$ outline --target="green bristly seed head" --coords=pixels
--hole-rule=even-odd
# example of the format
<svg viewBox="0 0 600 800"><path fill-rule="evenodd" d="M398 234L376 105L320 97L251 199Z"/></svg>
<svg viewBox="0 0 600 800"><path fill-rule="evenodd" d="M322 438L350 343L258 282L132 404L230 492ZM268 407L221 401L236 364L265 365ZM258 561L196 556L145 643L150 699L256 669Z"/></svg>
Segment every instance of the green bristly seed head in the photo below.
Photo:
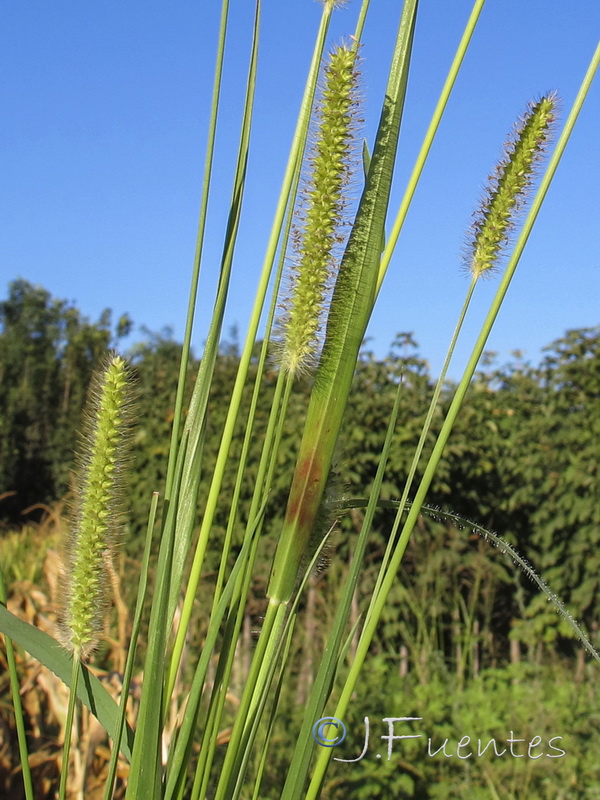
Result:
<svg viewBox="0 0 600 800"><path fill-rule="evenodd" d="M117 534L119 521L119 505L123 472L123 463L128 439L130 411L129 371L125 360L117 355L110 355L92 381L78 460L73 527L68 544L64 579L66 600L64 613L62 637L66 647L84 658L93 650L102 626L109 583L107 572L107 562L111 557Z"/></svg>
<svg viewBox="0 0 600 800"><path fill-rule="evenodd" d="M318 341L327 293L336 265L336 253L344 237L342 233L345 206L344 191L350 178L357 100L356 52L342 45L332 53L325 71L324 85L317 110L318 125L309 163L309 174L303 194L305 207L298 212L299 220L294 240L293 294L290 300L285 303L284 339L281 358L283 367L293 373L314 363L318 348Z"/></svg>
<svg viewBox="0 0 600 800"><path fill-rule="evenodd" d="M535 174L535 169L542 157L546 146L551 137L556 117L557 96L553 93L542 97L537 103L531 103L506 144L504 154L495 171L489 178L479 209L475 212L466 252L467 266L476 279L488 273L496 266L515 224L515 219L522 208Z"/></svg>

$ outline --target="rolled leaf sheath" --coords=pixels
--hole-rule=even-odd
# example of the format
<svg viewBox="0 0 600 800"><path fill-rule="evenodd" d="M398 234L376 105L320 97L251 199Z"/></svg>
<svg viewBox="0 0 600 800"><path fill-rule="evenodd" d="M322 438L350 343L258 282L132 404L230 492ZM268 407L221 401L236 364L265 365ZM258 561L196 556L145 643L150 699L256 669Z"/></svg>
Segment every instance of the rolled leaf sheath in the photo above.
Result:
<svg viewBox="0 0 600 800"><path fill-rule="evenodd" d="M339 240L345 202L343 190L349 182L351 147L356 100L356 52L342 45L332 53L325 72L325 83L317 112L319 120L318 134L310 161L311 171L307 189L308 203L298 241L298 259L293 297L288 305L282 364L293 374L313 358L327 284L335 263L334 248ZM349 294L341 288L340 275L332 299L323 356L319 365L309 407L302 444L290 492L283 530L274 564L272 585L286 588L275 590L277 599L287 603L292 593L298 573L310 543L330 469L333 452L353 371L353 364L362 336L347 337L345 319L351 312ZM350 369L347 381L340 378L339 359L342 353ZM344 258L343 267L356 273L360 267L357 259ZM368 313L366 306L358 318L367 319ZM333 339L335 356L331 357Z"/></svg>
<svg viewBox="0 0 600 800"><path fill-rule="evenodd" d="M405 4L372 159L353 228L342 261L332 298L324 346L315 378L298 459L292 483L282 532L275 558L267 594L272 603L288 603L294 592L300 568L310 543L331 466L333 454L355 369L357 357L373 306L378 275L380 254L406 88L414 28L416 2Z"/></svg>
<svg viewBox="0 0 600 800"><path fill-rule="evenodd" d="M311 403L307 417L304 434L291 488L282 532L273 568L269 591L269 597L286 603L293 593L299 569L312 536L330 469L339 426L324 397L325 403Z"/></svg>

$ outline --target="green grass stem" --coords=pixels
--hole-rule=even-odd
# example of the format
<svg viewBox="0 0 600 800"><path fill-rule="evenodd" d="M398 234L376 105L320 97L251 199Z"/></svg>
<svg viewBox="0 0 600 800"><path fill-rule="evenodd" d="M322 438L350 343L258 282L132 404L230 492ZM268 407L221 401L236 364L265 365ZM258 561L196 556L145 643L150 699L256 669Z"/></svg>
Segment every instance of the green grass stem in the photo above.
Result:
<svg viewBox="0 0 600 800"><path fill-rule="evenodd" d="M192 800L204 795L215 750L219 724L226 696L226 691L235 658L235 646L243 620L260 535L262 531L262 517L257 517L258 501L262 498L263 507L268 501L267 487L271 484L272 475L276 465L278 451L287 407L292 386L292 377L281 372L278 379L276 394L283 392L283 398L274 398L272 411L279 410L279 414L272 413L270 418L256 481L256 489L253 496L252 506L245 537L245 541L251 538L253 542L244 569L241 573L235 588L232 603L238 603L237 614L232 613L224 636L224 644L219 657L219 662L209 705L208 717L197 766L197 775L204 774L194 783L198 788L192 795Z"/></svg>
<svg viewBox="0 0 600 800"><path fill-rule="evenodd" d="M244 691L227 750L214 800L233 800L239 790L239 780L241 764L245 749L249 743L250 731L266 685L268 677L266 670L277 647L284 627L287 609L280 604L269 603L247 681L247 686L252 687L251 691Z"/></svg>
<svg viewBox="0 0 600 800"><path fill-rule="evenodd" d="M157 512L159 496L157 492L153 492L151 501L137 595L136 605L134 615L122 686L118 717L104 793L103 800L110 800L113 796L122 737L126 727L126 719L127 703L133 673L137 643L141 628L144 600L148 583L148 574L151 552L151 548Z"/></svg>
<svg viewBox="0 0 600 800"><path fill-rule="evenodd" d="M372 606L380 589L383 578L395 546L399 527L399 521L404 510L421 457L422 453L431 425L452 357L479 277L472 276L465 300L461 309L457 323L450 342L440 374L436 383L427 413L411 463L398 508L402 509L397 516L389 538L377 577L370 604Z"/></svg>
<svg viewBox="0 0 600 800"><path fill-rule="evenodd" d="M79 674L80 654L77 650L73 653L72 660L73 663L69 698L65 728L65 737L63 745L63 749L60 780L58 796L59 800L65 800L66 796L69 763L72 737L72 732L75 713L77 686Z"/></svg>
<svg viewBox="0 0 600 800"><path fill-rule="evenodd" d="M370 531L387 465L391 445L396 426L403 384L399 384L388 424L387 431L363 522L353 553L352 563L337 606L334 621L329 636L326 650L323 654L310 696L281 796L281 800L301 800L304 787L315 745L311 732L314 722L322 717L334 680L339 661L340 650L350 611L352 599L357 586Z"/></svg>
<svg viewBox="0 0 600 800"><path fill-rule="evenodd" d="M228 22L229 0L222 0L215 70L214 75L203 180L196 242L183 345L175 403L165 490L165 501L170 502L179 445L182 412L187 374L200 273L213 164L218 114L221 90L225 44Z"/></svg>
<svg viewBox="0 0 600 800"><path fill-rule="evenodd" d="M125 797L132 800L143 797L147 800L158 800L161 793L161 757L160 740L165 702L163 690L165 667L165 654L169 627L168 612L170 577L175 531L176 514L178 495L186 452L187 436L184 431L183 442L178 451L178 460L173 487L172 501L167 507L167 515L163 528L156 572L154 589L148 629L147 648L144 664L144 679L137 720L136 734L131 761L131 768Z"/></svg>
<svg viewBox="0 0 600 800"><path fill-rule="evenodd" d="M284 669L285 662L281 656L286 647L290 632L295 623L298 604L307 580L314 569L328 537L328 532L322 539L306 568L297 593L292 603L288 605L273 603L269 604L259 639L232 732L215 798L217 800L221 797L230 800L237 800L243 786L243 782L255 739L258 731L273 679L278 668Z"/></svg>
<svg viewBox="0 0 600 800"><path fill-rule="evenodd" d="M5 643L14 715L17 734L24 790L26 800L34 800L33 788L31 772L29 765L29 757L23 711L20 695L20 684L17 669L14 649L12 641L5 633ZM7 597L2 571L0 568L0 605L6 607Z"/></svg>
<svg viewBox="0 0 600 800"><path fill-rule="evenodd" d="M261 784L269 753L268 747L273 731L276 719L276 713L278 706L280 696L284 687L284 680L292 643L295 626L296 617L294 616L286 634L285 645L283 650L277 683L275 687L274 696L271 705L271 712L268 721L263 744L259 757L252 800L260 800L261 796Z"/></svg>
<svg viewBox="0 0 600 800"><path fill-rule="evenodd" d="M174 547L168 619L172 620L181 590L181 583L184 567L188 557L197 516L197 500L201 476L202 448L210 387L214 372L230 280L235 245L238 232L245 186L256 82L261 5L261 0L256 0L251 52L239 144L226 233L221 260L218 290L205 347L193 393L186 426L189 435L186 461L177 518L177 531Z"/></svg>
<svg viewBox="0 0 600 800"><path fill-rule="evenodd" d="M382 255L377 286L378 293L388 268L416 189L451 93L485 2L485 0L476 0L469 17L435 108L410 177L386 245Z"/></svg>
<svg viewBox="0 0 600 800"><path fill-rule="evenodd" d="M248 562L249 552L255 545L256 534L265 511L264 505L256 518L251 537L247 537L243 544L235 564L228 579L208 630L200 658L193 677L188 696L186 710L175 745L171 752L167 770L166 783L164 796L166 800L174 800L185 785L187 766L193 742L203 690L209 665L217 640L221 623L239 588L239 580Z"/></svg>
<svg viewBox="0 0 600 800"><path fill-rule="evenodd" d="M179 625L171 657L171 673L177 669L180 661L207 545L215 514L225 468L244 389L273 265L300 153L304 147L309 117L312 106L320 62L332 9L329 5L325 5L323 11L301 109L277 207L274 221L251 315L246 338L238 369L210 487L198 540L191 568Z"/></svg>
<svg viewBox="0 0 600 800"><path fill-rule="evenodd" d="M405 2L387 89L368 177L348 244L342 260L332 299L323 350L315 378L296 467L290 492L284 525L274 560L268 595L273 600L286 603L290 601L311 538L327 481L358 354L373 306L380 252L405 95L416 12L416 2Z"/></svg>
<svg viewBox="0 0 600 800"><path fill-rule="evenodd" d="M254 422L260 394L262 388L261 383L269 351L269 345L277 307L277 302L285 261L285 248L282 246L269 311L266 322L265 336L261 346L256 375L246 426L246 430L239 460L235 486L229 513L228 526L213 601L213 606L218 599L223 580L235 522L238 511L239 499L246 469L250 446L254 433ZM279 439L281 435L283 422L287 409L292 386L290 377L285 378L284 372L280 370L272 401L253 493L248 518L246 536L251 528L259 507L269 490L270 478L264 481L269 459L274 466L274 455L278 452L278 438L273 445L277 417L280 416ZM290 234L294 209L294 199L297 194L300 176L300 158L298 158L291 191L291 197L282 241L287 242ZM286 387L284 392L284 379Z"/></svg>

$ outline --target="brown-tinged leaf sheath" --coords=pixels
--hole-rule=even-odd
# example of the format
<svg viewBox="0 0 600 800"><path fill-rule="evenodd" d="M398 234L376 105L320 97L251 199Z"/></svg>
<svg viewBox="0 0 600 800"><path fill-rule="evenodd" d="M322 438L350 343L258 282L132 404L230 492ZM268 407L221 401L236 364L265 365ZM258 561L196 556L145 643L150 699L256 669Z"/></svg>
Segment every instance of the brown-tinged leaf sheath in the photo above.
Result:
<svg viewBox="0 0 600 800"><path fill-rule="evenodd" d="M303 560L306 556L328 477L360 347L373 306L379 267L380 254L408 75L408 67L413 40L416 3L406 5L403 12L374 150L356 218L342 261L331 303L324 346L317 372L309 405L299 457L290 492L284 525L275 557L267 594L273 604L288 603L294 592Z"/></svg>

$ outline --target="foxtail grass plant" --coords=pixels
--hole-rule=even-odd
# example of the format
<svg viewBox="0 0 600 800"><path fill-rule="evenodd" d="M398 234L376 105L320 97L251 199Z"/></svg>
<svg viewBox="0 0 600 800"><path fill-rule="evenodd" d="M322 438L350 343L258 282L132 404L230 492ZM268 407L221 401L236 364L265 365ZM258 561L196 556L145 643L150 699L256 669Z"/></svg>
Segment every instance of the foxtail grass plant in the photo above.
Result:
<svg viewBox="0 0 600 800"><path fill-rule="evenodd" d="M460 520L450 511L431 509L425 501L505 295L600 61L600 48L595 51L553 151L549 152L557 128L557 98L552 92L531 103L508 139L472 221L463 259L471 279L398 501L382 500L390 452L399 435L397 424L406 375L394 386L395 400L368 498L351 498L344 495L343 453L339 478L336 456L362 344L408 210L485 1L475 1L398 210L391 208L394 168L402 151L401 135L417 26L417 0L403 0L373 144L363 144L362 186L357 156L362 121L358 59L368 59L373 43L363 37L370 0L359 3L356 26L343 43L330 43L330 18L343 3L325 0L248 327L220 437L220 445L212 465L204 455L211 384L213 382L243 207L260 60L261 0L249 31L249 55L230 205L224 229L215 307L195 385L185 387L213 179L223 75L230 27L229 0L222 2L199 227L165 487L148 487L150 512L131 641L123 680L123 697L117 705L83 662L90 660L102 634L109 604L107 565L119 540L119 520L128 492L123 488L131 426L130 381L127 363L120 355L110 354L95 380L78 458L73 523L66 547L64 610L60 644L7 612L3 584L0 582L0 630L57 673L71 689L59 797L66 798L69 750L77 697L95 713L113 743L104 799L111 800L120 753L129 763L125 792L127 800L283 798L283 800L328 797L324 779L333 748L316 746L312 726L328 714L343 719L363 671L368 669L369 651L395 583L409 540L422 514L466 528L494 544L537 582L594 659L600 659L588 636L514 546L478 523ZM329 543L336 519L351 509L365 509L343 582L307 689L302 721L287 755L280 786L267 788L260 782L277 747L277 716L288 711L286 688L303 623L301 610L317 569L336 557ZM449 399L437 434L444 380L479 280L505 268L461 379ZM280 514L272 502L296 380L311 385L286 503ZM266 609L240 691L234 690L237 655L243 644L248 600L256 586L258 555L264 548L273 553L268 579L261 591ZM379 508L396 513L378 564L369 602L352 618L352 607L366 576L365 554L374 534L374 519ZM153 573L141 695L133 730L124 719L150 574ZM27 764L27 739L12 645L7 650L27 800L34 796ZM257 419L265 410L263 375L267 370L277 373L264 436L257 433ZM191 647L194 608L200 602L208 618L200 652ZM260 451L247 512L242 507L253 442L260 438ZM212 596L205 576L208 551L221 554ZM241 453L232 464L232 441L243 427ZM236 474L231 496L222 490L228 469ZM209 473L203 506L198 510L201 477ZM257 343L262 338L253 386L250 385ZM225 534L218 539L217 519L226 518ZM252 395L248 406L242 404L245 390ZM190 387L189 410L183 406ZM235 710L226 701L235 695Z"/></svg>

